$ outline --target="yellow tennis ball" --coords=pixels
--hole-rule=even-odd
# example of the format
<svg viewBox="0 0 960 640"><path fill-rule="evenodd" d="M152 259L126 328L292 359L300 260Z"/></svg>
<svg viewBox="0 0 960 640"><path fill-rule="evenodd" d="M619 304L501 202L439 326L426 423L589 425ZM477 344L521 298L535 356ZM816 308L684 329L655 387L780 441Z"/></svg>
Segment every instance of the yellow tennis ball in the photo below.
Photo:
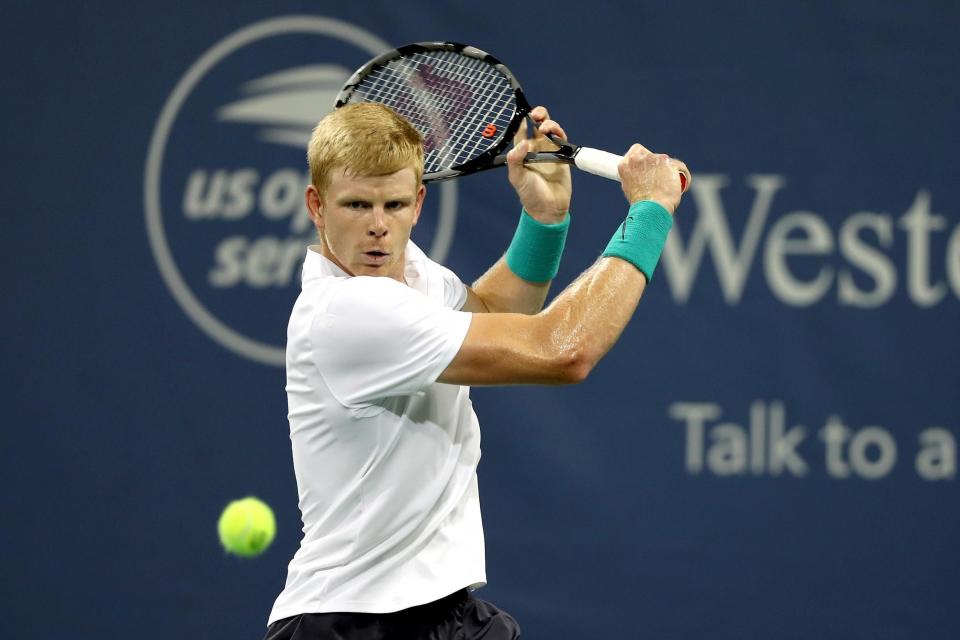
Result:
<svg viewBox="0 0 960 640"><path fill-rule="evenodd" d="M274 515L269 506L257 498L250 496L230 503L223 511L218 522L218 532L221 543L227 552L246 557L258 556L269 546L275 537L276 527Z"/></svg>

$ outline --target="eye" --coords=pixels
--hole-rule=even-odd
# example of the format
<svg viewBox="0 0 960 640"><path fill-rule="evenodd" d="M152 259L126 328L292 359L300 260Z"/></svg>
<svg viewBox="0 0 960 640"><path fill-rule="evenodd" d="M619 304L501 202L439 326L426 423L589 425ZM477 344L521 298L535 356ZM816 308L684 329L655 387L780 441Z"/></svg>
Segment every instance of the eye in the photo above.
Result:
<svg viewBox="0 0 960 640"><path fill-rule="evenodd" d="M391 210L396 210L400 209L405 206L405 203L401 201L390 201L386 203L386 209Z"/></svg>
<svg viewBox="0 0 960 640"><path fill-rule="evenodd" d="M349 209L354 210L361 210L367 208L367 203L360 201L351 201L345 204Z"/></svg>

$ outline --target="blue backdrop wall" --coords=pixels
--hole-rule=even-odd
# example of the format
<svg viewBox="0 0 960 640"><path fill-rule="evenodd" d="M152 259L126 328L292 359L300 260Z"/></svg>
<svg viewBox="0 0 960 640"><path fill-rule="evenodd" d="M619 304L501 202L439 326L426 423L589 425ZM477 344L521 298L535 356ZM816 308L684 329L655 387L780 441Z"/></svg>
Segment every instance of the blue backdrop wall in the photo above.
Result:
<svg viewBox="0 0 960 640"><path fill-rule="evenodd" d="M507 61L533 101L547 105L576 141L620 152L636 141L686 160L696 174L653 284L619 344L586 382L576 387L476 389L473 396L485 439L480 473L490 584L482 593L519 617L529 638L960 638L956 443L960 430L960 193L954 170L958 137L958 4L950 2L526 2L503 6L418 2L22 3L7 7L3 24L4 92L3 319L2 495L5 515L0 637L124 637L135 626L139 637L259 638L301 532L286 426L282 346L287 314L297 291L301 250L311 235L302 208L305 136L347 74L382 49L417 40L450 39L474 44ZM506 248L519 210L503 172L492 172L431 189L416 240L469 282ZM616 184L581 173L575 176L574 223L557 289L591 263L622 218L625 206ZM273 547L254 561L224 556L214 526L225 502L252 493L274 506L280 527Z"/></svg>

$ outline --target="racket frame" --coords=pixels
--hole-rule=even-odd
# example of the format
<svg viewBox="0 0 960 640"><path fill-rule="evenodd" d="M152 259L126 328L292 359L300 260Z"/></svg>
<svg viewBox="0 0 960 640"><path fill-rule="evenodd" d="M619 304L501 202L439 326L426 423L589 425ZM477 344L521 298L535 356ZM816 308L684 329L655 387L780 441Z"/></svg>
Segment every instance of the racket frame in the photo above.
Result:
<svg viewBox="0 0 960 640"><path fill-rule="evenodd" d="M358 86L369 74L395 60L409 58L416 54L434 51L448 51L480 60L496 68L508 81L514 93L516 110L507 127L498 133L499 137L482 153L462 164L424 174L423 183L446 180L506 165L506 149L524 121L530 121L528 126L535 126L528 114L532 109L515 75L496 57L476 47L454 42L419 42L402 46L385 52L368 61L351 75L336 98L335 108L349 104ZM550 135L551 141L559 147L558 151L528 153L525 162L560 162L574 165L574 157L579 150L578 146Z"/></svg>

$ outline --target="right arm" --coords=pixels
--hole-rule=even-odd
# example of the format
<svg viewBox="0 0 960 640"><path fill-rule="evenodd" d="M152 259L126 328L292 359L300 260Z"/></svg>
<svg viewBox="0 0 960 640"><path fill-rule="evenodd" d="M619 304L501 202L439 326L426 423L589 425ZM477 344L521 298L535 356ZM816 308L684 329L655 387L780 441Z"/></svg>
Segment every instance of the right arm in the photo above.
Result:
<svg viewBox="0 0 960 640"><path fill-rule="evenodd" d="M636 309L647 283L646 277L632 263L617 257L602 257L569 286L544 310L533 316L505 313L475 314L460 350L439 378L439 382L469 385L524 384L529 383L552 384L575 383L583 380L617 340ZM677 171L683 172L690 184L690 175L685 165L661 155L651 153L640 145L633 145L619 166L624 193L630 203L648 200L658 203L672 214L679 203L682 193Z"/></svg>

